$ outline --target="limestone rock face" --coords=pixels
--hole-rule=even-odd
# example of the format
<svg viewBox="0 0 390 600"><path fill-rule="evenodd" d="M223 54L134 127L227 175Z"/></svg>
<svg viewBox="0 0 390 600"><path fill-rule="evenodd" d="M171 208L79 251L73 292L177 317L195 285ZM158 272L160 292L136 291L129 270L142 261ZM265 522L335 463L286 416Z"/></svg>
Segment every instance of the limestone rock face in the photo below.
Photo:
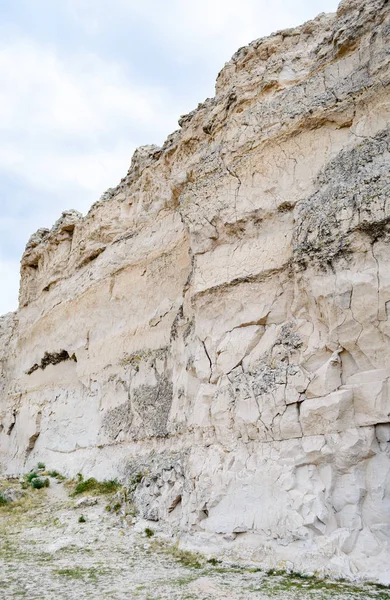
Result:
<svg viewBox="0 0 390 600"><path fill-rule="evenodd" d="M0 319L0 459L2 472L21 472L41 462L70 476L78 472L101 479L118 476L133 486L135 499L143 518L169 521L185 544L261 561L265 565L389 581L390 505L390 170L390 6L387 0L344 0L336 15L322 15L298 28L279 32L239 50L217 76L216 95L179 120L180 127L161 147L147 146L136 151L128 173L116 188L108 190L85 217L72 210L64 213L51 230L39 230L29 241L21 263L20 309Z"/></svg>

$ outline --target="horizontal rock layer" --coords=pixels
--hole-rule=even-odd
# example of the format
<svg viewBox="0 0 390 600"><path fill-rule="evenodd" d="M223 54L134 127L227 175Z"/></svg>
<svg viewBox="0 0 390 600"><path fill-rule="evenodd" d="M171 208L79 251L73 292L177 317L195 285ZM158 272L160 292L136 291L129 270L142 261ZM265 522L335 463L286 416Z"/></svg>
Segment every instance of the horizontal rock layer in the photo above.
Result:
<svg viewBox="0 0 390 600"><path fill-rule="evenodd" d="M180 129L169 137L162 148L147 146L136 151L128 173L117 188L107 191L85 217L74 211L65 212L50 231L41 229L31 237L21 262L20 310L0 319L0 458L2 471L17 472L29 469L39 461L70 476L76 473L134 481L136 501L143 518L169 520L186 544L260 560L262 564L389 581L390 501L390 329L389 82L390 12L387 0L344 0L336 15L322 15L298 28L279 32L239 50L217 77L216 95L179 120Z"/></svg>

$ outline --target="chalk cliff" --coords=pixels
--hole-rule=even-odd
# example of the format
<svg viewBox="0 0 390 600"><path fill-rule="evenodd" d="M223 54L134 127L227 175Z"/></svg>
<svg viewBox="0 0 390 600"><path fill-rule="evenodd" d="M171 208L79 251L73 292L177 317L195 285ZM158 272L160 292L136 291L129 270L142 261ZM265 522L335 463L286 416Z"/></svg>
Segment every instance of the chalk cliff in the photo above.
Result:
<svg viewBox="0 0 390 600"><path fill-rule="evenodd" d="M75 211L65 211L51 230L41 229L30 238L21 262L20 310L0 318L0 465L2 472L22 472L41 462L64 473L128 480L142 473L135 495L141 516L168 522L186 544L259 560L264 564L390 582L390 318L390 5L388 0L343 0L336 15L323 15L297 28L276 33L238 50L217 77L216 95L179 120L180 129L169 136L163 147L147 146L135 151L129 171L117 187L106 192L85 217Z"/></svg>

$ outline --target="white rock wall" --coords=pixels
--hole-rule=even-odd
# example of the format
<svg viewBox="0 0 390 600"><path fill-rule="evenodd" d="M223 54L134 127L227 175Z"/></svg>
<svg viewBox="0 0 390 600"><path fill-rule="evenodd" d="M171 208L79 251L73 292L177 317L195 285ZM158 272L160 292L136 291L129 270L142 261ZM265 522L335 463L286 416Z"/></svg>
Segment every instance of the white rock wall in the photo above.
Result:
<svg viewBox="0 0 390 600"><path fill-rule="evenodd" d="M217 77L216 95L179 120L180 130L171 135L161 149L151 145L137 150L126 178L94 205L85 218L75 211L65 212L51 231L41 229L30 239L22 259L20 309L0 319L0 463L2 471L21 472L40 462L65 473L130 480L142 473L135 495L142 517L169 522L186 545L258 560L264 564L389 582L390 498L390 352L389 345L390 283L390 179L389 80L390 8L386 0L346 0L335 15L322 15L298 28L278 33L239 50Z"/></svg>

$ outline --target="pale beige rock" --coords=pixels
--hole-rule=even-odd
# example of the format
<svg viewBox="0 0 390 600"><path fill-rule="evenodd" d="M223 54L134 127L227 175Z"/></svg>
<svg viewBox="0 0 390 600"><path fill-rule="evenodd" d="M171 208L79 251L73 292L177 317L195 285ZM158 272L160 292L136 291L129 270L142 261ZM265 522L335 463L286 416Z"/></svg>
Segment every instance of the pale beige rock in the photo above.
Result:
<svg viewBox="0 0 390 600"><path fill-rule="evenodd" d="M313 398L326 395L338 389L341 385L341 360L338 352L331 355L331 358L314 373L310 382L304 391L305 391L307 398Z"/></svg>
<svg viewBox="0 0 390 600"><path fill-rule="evenodd" d="M298 437L302 437L302 429L299 417L298 406L297 404L291 404L287 406L285 411L281 418L280 423L280 433L282 439L288 439Z"/></svg>
<svg viewBox="0 0 390 600"><path fill-rule="evenodd" d="M70 475L137 481L135 500L142 518L166 522L185 545L260 561L266 568L289 564L292 569L388 581L390 531L389 514L390 242L389 218L390 110L389 5L383 0L348 0L341 3L337 15L323 15L297 28L272 35L237 51L217 77L216 95L179 120L180 129L169 136L162 148L147 145L135 152L128 173L117 187L107 191L85 216L66 210L51 230L38 230L30 239L22 258L19 311L0 318L0 471L21 474L41 461L49 468Z"/></svg>
<svg viewBox="0 0 390 600"><path fill-rule="evenodd" d="M354 426L355 422L354 406L353 401L353 393L349 390L339 390L324 397L307 400L302 403L300 413L300 420L302 427L303 434L309 436L343 431Z"/></svg>

